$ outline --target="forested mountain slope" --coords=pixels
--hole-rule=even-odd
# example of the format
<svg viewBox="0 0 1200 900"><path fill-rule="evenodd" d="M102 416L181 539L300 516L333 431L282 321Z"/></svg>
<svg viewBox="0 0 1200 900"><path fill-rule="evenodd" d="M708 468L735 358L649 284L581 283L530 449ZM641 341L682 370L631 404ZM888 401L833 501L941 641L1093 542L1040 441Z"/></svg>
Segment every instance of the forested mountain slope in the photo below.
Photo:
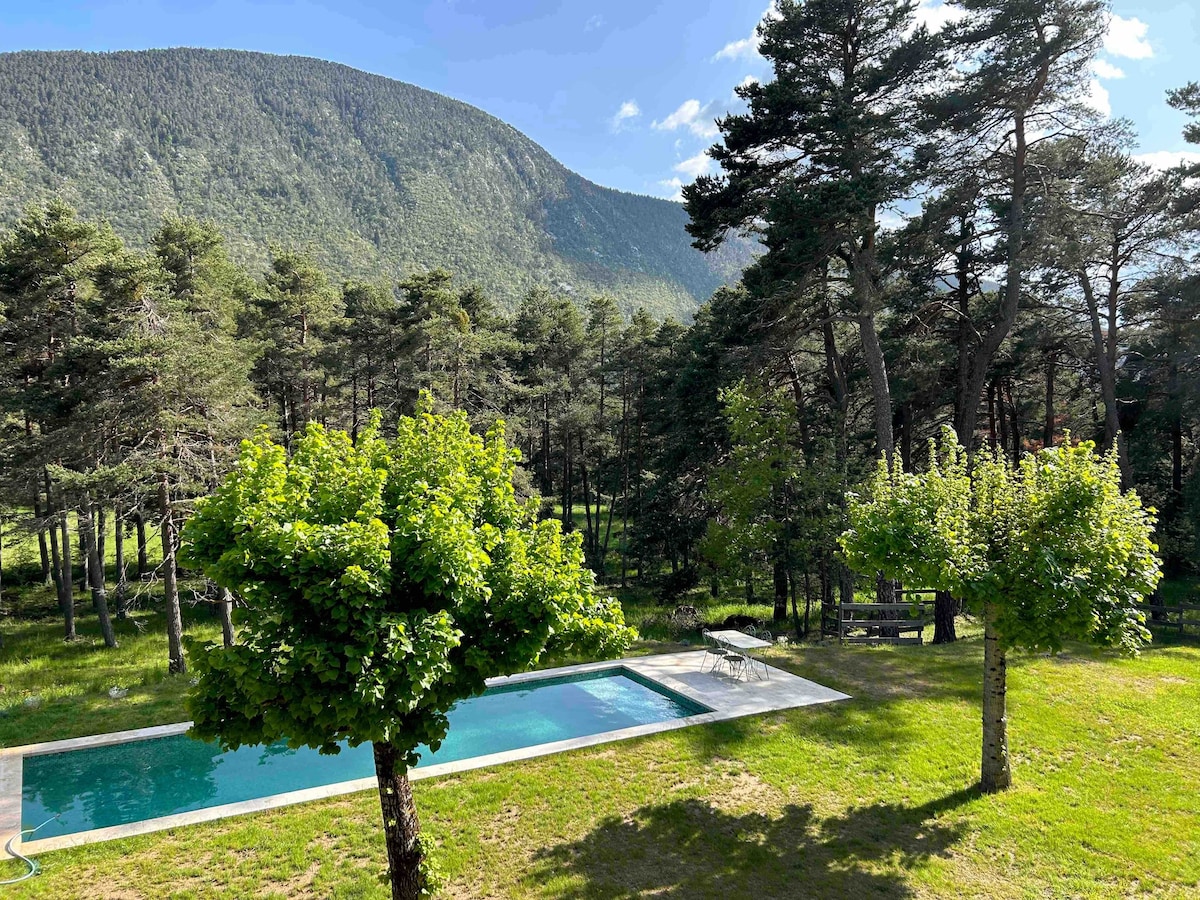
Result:
<svg viewBox="0 0 1200 900"><path fill-rule="evenodd" d="M313 245L319 260L342 275L393 277L436 265L452 269L462 280L478 282L507 305L532 285L548 285L580 295L608 290L627 311L641 305L658 315L688 316L717 286L737 276L749 257L747 243L708 257L691 248L679 204L599 187L566 169L526 136L474 107L414 86L316 59L233 51L172 49L113 53L31 52L0 54L0 221L10 224L28 202L58 193L88 216L105 216L126 239L145 240L168 210L213 219L225 230L234 253L247 262L265 261L268 245Z"/></svg>

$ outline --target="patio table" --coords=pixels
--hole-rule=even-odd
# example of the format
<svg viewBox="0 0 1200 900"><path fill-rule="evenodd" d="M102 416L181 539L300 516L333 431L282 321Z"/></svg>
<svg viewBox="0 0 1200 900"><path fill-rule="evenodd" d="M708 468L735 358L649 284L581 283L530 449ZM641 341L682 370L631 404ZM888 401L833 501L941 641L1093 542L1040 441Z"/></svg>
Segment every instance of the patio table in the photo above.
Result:
<svg viewBox="0 0 1200 900"><path fill-rule="evenodd" d="M772 647L772 643L736 630L719 630L710 632L711 637L721 643L739 650L751 650Z"/></svg>

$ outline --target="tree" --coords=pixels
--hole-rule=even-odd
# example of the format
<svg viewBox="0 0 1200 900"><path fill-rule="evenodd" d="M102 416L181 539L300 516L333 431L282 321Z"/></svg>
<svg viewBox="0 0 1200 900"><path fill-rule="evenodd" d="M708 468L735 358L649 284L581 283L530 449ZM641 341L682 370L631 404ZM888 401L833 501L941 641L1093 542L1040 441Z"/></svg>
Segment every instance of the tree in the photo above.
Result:
<svg viewBox="0 0 1200 900"><path fill-rule="evenodd" d="M1151 540L1154 516L1133 492L1122 492L1115 452L1099 458L1090 442L1044 449L1023 459L1015 469L1001 452L985 451L977 454L969 475L965 451L948 428L938 448L931 443L929 467L922 473L907 473L883 460L861 493L850 495L849 526L840 541L852 567L949 592L982 611L985 629L982 761L980 787L988 793L1005 789L1011 784L1006 725L1006 653L1013 648L1056 652L1070 639L1135 651L1150 636L1135 605L1155 588L1161 574L1156 545Z"/></svg>
<svg viewBox="0 0 1200 900"><path fill-rule="evenodd" d="M847 316L856 322L870 379L877 447L890 457L893 449L891 390L875 319L882 310L886 275L880 264L878 240L882 212L911 196L922 174L922 155L911 150L918 142L919 103L936 59L933 41L924 27L914 27L916 3L909 0L783 0L759 28L761 52L774 66L774 80L736 88L750 110L718 121L724 139L708 152L724 171L721 176L702 176L683 190L696 247L709 252L721 244L732 229L759 230L767 252L756 265L768 285L801 284L827 277L831 265L837 266L847 303Z"/></svg>
<svg viewBox="0 0 1200 900"><path fill-rule="evenodd" d="M1017 321L1038 223L1036 203L1037 173L1031 154L1040 142L1080 133L1091 117L1082 101L1086 94L1090 60L1104 39L1106 6L1101 0L961 0L953 4L963 16L946 30L945 39L955 59L943 74L947 88L931 101L931 121L939 126L941 151L938 172L959 191L976 183L987 202L978 207L978 220L964 232L996 232L996 247L1003 256L1004 281L999 293L999 308L978 317L978 325L965 335L960 355L960 401L955 420L956 432L972 452L980 399L995 356ZM967 315L965 295L959 313Z"/></svg>
<svg viewBox="0 0 1200 900"><path fill-rule="evenodd" d="M189 702L197 736L218 739L224 747L279 740L337 754L340 742L373 744L394 898L416 898L425 885L418 819L407 775L421 744L436 750L448 730L446 713L457 701L483 692L486 678L531 669L546 650L567 648L602 653L620 651L632 637L614 600L595 597L577 536L564 537L556 521L537 521L537 501L517 502L512 480L518 454L508 448L499 423L483 439L472 433L465 413L433 416L431 398L424 393L418 416L401 418L397 440L389 443L377 436L378 418L352 443L347 433L309 424L290 457L262 431L244 444L236 467L212 497L202 502L185 528L184 556L217 583L243 596L241 644L226 649L209 643L190 645L199 680Z"/></svg>

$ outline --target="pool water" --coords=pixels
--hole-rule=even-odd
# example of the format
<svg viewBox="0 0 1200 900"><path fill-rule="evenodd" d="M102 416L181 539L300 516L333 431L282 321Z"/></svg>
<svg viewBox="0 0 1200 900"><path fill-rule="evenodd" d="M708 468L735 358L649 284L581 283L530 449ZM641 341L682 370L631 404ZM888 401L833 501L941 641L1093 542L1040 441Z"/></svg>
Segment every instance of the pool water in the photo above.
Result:
<svg viewBox="0 0 1200 900"><path fill-rule="evenodd" d="M42 839L375 776L371 744L347 747L333 757L305 748L290 750L283 744L243 747L231 752L182 734L51 754L23 758L22 827L32 828L59 814L29 839ZM443 763L694 715L708 710L621 667L597 672L504 685L457 704L449 713L449 734L435 754L421 748L421 764Z"/></svg>

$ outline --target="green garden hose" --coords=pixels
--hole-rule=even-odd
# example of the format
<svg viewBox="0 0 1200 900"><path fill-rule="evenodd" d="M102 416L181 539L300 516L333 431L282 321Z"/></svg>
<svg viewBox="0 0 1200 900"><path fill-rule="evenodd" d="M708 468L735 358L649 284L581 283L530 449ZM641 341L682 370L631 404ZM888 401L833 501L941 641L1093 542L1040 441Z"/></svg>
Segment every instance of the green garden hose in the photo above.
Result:
<svg viewBox="0 0 1200 900"><path fill-rule="evenodd" d="M5 851L10 857L22 861L29 868L26 873L18 877L6 880L0 880L0 886L14 884L25 880L39 873L40 867L38 862L27 857L13 849L13 842L27 834L31 835L59 816L57 814L34 828L23 830L12 836L5 844Z"/></svg>

